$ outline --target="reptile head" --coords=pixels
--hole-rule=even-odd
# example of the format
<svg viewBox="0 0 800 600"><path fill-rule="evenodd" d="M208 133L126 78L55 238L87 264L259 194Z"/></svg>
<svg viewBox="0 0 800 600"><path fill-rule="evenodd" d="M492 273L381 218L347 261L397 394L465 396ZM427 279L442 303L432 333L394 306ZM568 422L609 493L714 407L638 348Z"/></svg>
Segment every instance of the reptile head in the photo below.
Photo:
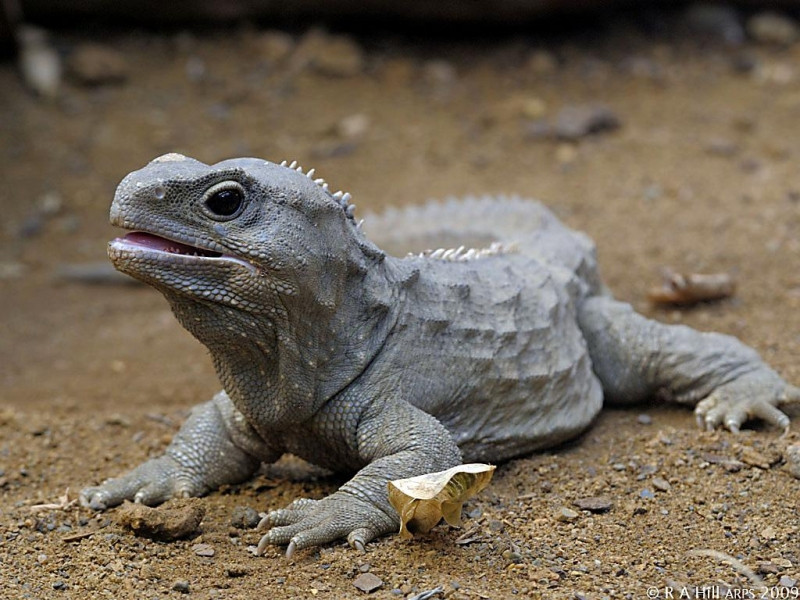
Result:
<svg viewBox="0 0 800 600"><path fill-rule="evenodd" d="M109 255L116 268L157 288L168 296L193 299L243 309L249 312L274 312L287 304L279 296L295 296L303 305L310 301L327 306L335 305L341 293L341 277L354 271L352 263L364 262L366 253L375 248L366 241L353 220L347 194L331 194L324 183L299 169L251 158L230 159L211 166L179 154L168 154L129 174L119 185L110 211L111 224L133 231L109 243Z"/></svg>

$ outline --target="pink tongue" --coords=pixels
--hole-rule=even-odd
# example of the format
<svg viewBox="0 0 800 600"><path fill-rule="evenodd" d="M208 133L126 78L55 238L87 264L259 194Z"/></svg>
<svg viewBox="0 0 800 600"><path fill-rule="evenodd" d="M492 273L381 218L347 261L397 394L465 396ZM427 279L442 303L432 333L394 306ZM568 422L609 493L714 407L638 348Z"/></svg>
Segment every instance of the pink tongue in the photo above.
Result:
<svg viewBox="0 0 800 600"><path fill-rule="evenodd" d="M191 254L199 251L197 248L167 239L151 234L143 232L134 232L126 235L124 239L136 245L167 252L182 254Z"/></svg>

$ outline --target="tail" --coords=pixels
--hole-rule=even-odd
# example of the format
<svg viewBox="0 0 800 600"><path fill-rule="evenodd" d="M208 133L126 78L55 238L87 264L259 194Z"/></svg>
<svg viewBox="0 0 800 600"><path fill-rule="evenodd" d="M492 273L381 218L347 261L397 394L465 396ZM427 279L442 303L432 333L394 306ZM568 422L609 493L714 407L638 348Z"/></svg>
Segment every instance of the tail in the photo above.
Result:
<svg viewBox="0 0 800 600"><path fill-rule="evenodd" d="M497 244L554 266L560 266L576 273L598 294L602 288L597 271L595 244L585 234L569 229L547 208L538 201L512 196L484 196L480 197L452 198L399 208L389 208L384 213L365 216L364 229L369 238L389 254L402 257L409 253L416 254L431 250L463 247L481 250Z"/></svg>

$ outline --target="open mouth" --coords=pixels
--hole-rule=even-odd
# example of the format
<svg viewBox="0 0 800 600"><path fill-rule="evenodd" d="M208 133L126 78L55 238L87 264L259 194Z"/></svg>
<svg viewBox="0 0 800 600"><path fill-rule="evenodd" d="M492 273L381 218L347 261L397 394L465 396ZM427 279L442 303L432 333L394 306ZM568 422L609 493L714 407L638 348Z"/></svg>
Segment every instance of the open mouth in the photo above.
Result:
<svg viewBox="0 0 800 600"><path fill-rule="evenodd" d="M152 250L156 250L173 254L193 256L200 256L212 258L218 258L222 256L222 253L193 246L165 238L146 232L133 232L126 235L121 239L128 244Z"/></svg>
<svg viewBox="0 0 800 600"><path fill-rule="evenodd" d="M109 247L113 257L119 257L130 252L152 251L188 257L184 260L200 259L214 262L219 261L230 263L238 263L253 272L257 271L256 266L246 260L217 251L211 250L172 240L148 232L136 231L116 239L111 242Z"/></svg>

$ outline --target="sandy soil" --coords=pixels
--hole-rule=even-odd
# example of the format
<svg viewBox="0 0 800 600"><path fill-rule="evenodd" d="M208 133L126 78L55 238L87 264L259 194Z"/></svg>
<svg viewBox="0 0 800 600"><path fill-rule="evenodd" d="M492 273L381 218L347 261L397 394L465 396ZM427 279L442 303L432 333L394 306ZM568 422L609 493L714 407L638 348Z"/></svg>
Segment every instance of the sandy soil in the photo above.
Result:
<svg viewBox="0 0 800 600"><path fill-rule="evenodd" d="M168 544L138 537L119 524L117 509L97 516L69 502L79 488L119 473L162 450L193 404L208 398L218 387L205 350L178 326L160 295L146 287L65 282L55 277L59 266L105 260L105 242L116 234L105 222L113 189L122 176L163 152L178 151L209 162L236 155L298 159L339 188L351 191L360 212L452 194L517 193L546 200L565 221L597 239L603 273L613 292L652 318L735 334L754 347L787 379L800 384L800 273L800 188L796 168L800 147L800 46L702 44L669 27L653 29L619 23L545 38L538 33L435 43L398 35L346 38L362 47L363 55L325 36L280 38L253 27L207 33L114 33L99 39L128 64L123 83L91 87L69 79L55 102L38 101L24 89L11 62L0 65L2 253L0 262L0 598L255 598L359 598L356 577L369 571L383 582L375 598L645 598L651 585L665 598L665 587L720 586L755 590L757 576L771 599L797 597L800 577L800 484L782 465L785 446L799 437L756 426L739 434L698 432L688 409L660 405L606 411L586 436L564 448L501 464L491 487L466 506L463 530L442 526L410 543L385 536L360 555L342 543L301 552L288 562L278 547L257 558L247 551L260 534L231 525L234 508L275 509L302 495L321 498L341 482L290 460L261 473L254 481L194 501L207 511L197 534ZM736 298L682 312L651 308L644 296L664 265L686 272L733 272L740 282ZM553 119L564 106L597 102L610 106L622 127L566 142L541 137L537 118ZM89 34L61 33L54 38L60 51L73 51L89 41ZM598 495L612 501L610 510L597 514L573 506L574 501ZM41 503L58 503L68 489L65 508L32 508Z"/></svg>

